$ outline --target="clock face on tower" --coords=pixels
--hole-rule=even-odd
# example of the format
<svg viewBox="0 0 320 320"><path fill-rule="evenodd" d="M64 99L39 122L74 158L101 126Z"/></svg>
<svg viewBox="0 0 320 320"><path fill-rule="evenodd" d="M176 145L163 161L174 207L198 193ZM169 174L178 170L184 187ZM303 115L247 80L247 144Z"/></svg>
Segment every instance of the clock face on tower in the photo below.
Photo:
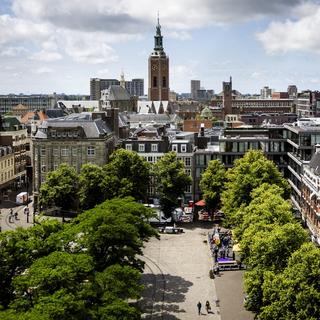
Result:
<svg viewBox="0 0 320 320"><path fill-rule="evenodd" d="M153 64L155 65L152 65L152 70L155 71L157 70L157 65Z"/></svg>

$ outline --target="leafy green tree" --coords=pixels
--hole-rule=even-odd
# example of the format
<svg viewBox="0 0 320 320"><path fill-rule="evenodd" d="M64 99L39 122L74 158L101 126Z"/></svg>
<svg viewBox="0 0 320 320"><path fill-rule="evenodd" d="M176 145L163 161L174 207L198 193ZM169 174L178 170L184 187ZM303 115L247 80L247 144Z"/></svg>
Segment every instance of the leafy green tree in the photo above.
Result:
<svg viewBox="0 0 320 320"><path fill-rule="evenodd" d="M24 272L32 263L36 259L57 249L57 243L53 242L49 240L52 233L59 232L62 228L60 223L56 221L45 221L41 224L27 229L21 229L19 228L14 231L11 231L0 233L0 305L6 308L13 296L14 289L12 283L14 277Z"/></svg>
<svg viewBox="0 0 320 320"><path fill-rule="evenodd" d="M106 175L105 179L106 193L108 198L132 196L137 200L145 200L149 183L150 167L147 161L135 152L122 149L119 149L112 153L109 163L106 164L104 168Z"/></svg>
<svg viewBox="0 0 320 320"><path fill-rule="evenodd" d="M102 202L106 199L106 187L104 181L105 177L105 173L102 168L94 164L87 163L83 165L80 172L79 177L79 182L80 188L79 192L80 202L81 208L85 210L92 208L96 205Z"/></svg>
<svg viewBox="0 0 320 320"><path fill-rule="evenodd" d="M257 231L249 240L246 236L239 244L246 254L245 259L246 264L250 268L269 269L267 270L282 271L286 266L288 260L293 252L300 248L300 247L307 239L307 234L299 224L295 223L289 223L281 226L276 224L268 226L268 229L261 231Z"/></svg>
<svg viewBox="0 0 320 320"><path fill-rule="evenodd" d="M184 164L181 160L178 160L175 152L169 152L164 155L161 159L154 164L154 173L156 178L157 190L159 194L161 206L165 214L169 215L174 207L176 207L178 203L178 198L184 195L184 191L188 185L190 185L192 181L190 176L185 173L185 169Z"/></svg>
<svg viewBox="0 0 320 320"><path fill-rule="evenodd" d="M95 259L96 270L101 271L113 264L130 265L138 268L142 268L142 263L137 257L138 254L142 254L143 241L147 241L151 237L157 234L154 228L145 220L153 214L150 209L138 203L134 202L132 198L126 198L124 199L115 199L107 201L86 212L73 221L70 227L72 232L78 236L80 231L83 235L76 240L79 244L79 250L86 248L88 253Z"/></svg>
<svg viewBox="0 0 320 320"><path fill-rule="evenodd" d="M320 250L311 243L305 243L300 249L295 252L289 260L288 265L284 272L276 275L269 275L263 284L264 300L265 305L262 309L259 319L264 320L278 319L289 320L303 320L301 319L315 320L319 319L320 315Z"/></svg>
<svg viewBox="0 0 320 320"><path fill-rule="evenodd" d="M56 206L60 207L64 210L77 208L78 204L78 200L79 184L78 176L74 168L66 164L61 164L57 170L49 172L44 183L40 186L40 204L47 207L52 206Z"/></svg>
<svg viewBox="0 0 320 320"><path fill-rule="evenodd" d="M203 174L202 173L200 184L200 188L203 194L204 200L205 198L206 205L209 209L214 210L217 208L220 203L220 196L224 188L225 178L225 169L221 161L217 160L211 160L207 168Z"/></svg>
<svg viewBox="0 0 320 320"><path fill-rule="evenodd" d="M240 241L245 230L251 225L262 222L265 224L277 224L282 225L294 221L292 210L292 206L290 202L282 198L283 189L282 189L276 185L269 185L265 183L253 190L251 194L252 200L248 206L244 207L243 206L235 212L234 227L235 225L234 234L236 239Z"/></svg>
<svg viewBox="0 0 320 320"><path fill-rule="evenodd" d="M273 184L277 185L284 190L285 199L289 197L289 185L272 161L266 159L262 152L258 150L250 150L245 154L243 158L236 160L234 167L228 170L226 174L227 180L225 185L226 189L222 194L221 198L223 206L223 210L229 220L229 224L235 223L235 215L237 211L241 206L243 207L249 204L252 199L251 191L264 183Z"/></svg>

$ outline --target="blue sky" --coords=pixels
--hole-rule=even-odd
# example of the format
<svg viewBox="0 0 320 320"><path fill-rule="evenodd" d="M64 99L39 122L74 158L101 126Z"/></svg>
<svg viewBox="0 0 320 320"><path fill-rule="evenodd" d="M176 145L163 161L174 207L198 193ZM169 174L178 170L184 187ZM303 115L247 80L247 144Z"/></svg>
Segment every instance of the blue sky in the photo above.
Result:
<svg viewBox="0 0 320 320"><path fill-rule="evenodd" d="M0 94L15 93L46 93L59 92L89 94L89 81L90 77L119 78L122 68L126 79L145 78L145 93L147 89L147 59L153 48L153 36L155 32L156 16L159 9L165 50L170 58L170 89L179 92L190 92L190 79L200 79L203 87L220 92L223 82L233 76L233 87L243 93L258 93L261 88L266 85L278 91L285 90L289 84L296 84L299 90L311 89L319 91L320 85L320 1L290 0L164 0L160 1L146 0L97 0L93 1L81 0L0 0Z"/></svg>

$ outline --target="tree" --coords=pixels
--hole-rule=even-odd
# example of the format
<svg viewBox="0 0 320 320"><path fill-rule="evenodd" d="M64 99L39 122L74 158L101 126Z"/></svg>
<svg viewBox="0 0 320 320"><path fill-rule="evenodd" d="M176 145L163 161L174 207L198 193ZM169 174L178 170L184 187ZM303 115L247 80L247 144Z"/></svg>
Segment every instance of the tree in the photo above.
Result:
<svg viewBox="0 0 320 320"><path fill-rule="evenodd" d="M234 236L240 242L243 234L249 226L262 222L267 225L270 224L277 224L282 225L294 221L292 210L292 206L290 202L282 198L283 189L276 185L270 185L265 183L253 190L251 194L252 200L249 205L245 207L243 206L234 213Z"/></svg>
<svg viewBox="0 0 320 320"><path fill-rule="evenodd" d="M221 161L217 160L211 160L207 168L201 177L200 186L204 198L206 203L206 206L210 209L215 210L220 203L220 196L224 188L225 176L225 169Z"/></svg>
<svg viewBox="0 0 320 320"><path fill-rule="evenodd" d="M148 208L138 203L134 202L132 198L125 198L123 199L113 199L105 202L82 214L70 224L70 231L78 245L80 251L85 248L95 261L96 270L101 271L113 264L130 265L138 268L142 268L142 263L136 256L142 253L143 241L147 241L151 237L157 234L155 230L146 220L152 216L152 211ZM70 238L67 242L70 243Z"/></svg>
<svg viewBox="0 0 320 320"><path fill-rule="evenodd" d="M51 234L57 232L63 228L60 223L56 221L45 221L41 224L27 229L22 229L18 228L17 230L0 233L0 305L6 307L10 302L13 296L14 289L12 283L14 277L22 273L32 264L34 260L47 254L57 249L57 243L50 241Z"/></svg>
<svg viewBox="0 0 320 320"><path fill-rule="evenodd" d="M79 182L80 186L79 195L81 208L85 210L92 208L97 204L103 202L106 198L106 187L104 181L105 177L105 173L102 168L96 165L88 163L83 165L80 172L79 177Z"/></svg>
<svg viewBox="0 0 320 320"><path fill-rule="evenodd" d="M192 183L191 176L185 173L184 163L180 160L178 160L175 152L169 152L164 155L159 161L154 164L153 170L156 178L157 190L159 194L161 206L166 215L169 215L174 207L177 206L179 197L183 196L185 188Z"/></svg>
<svg viewBox="0 0 320 320"><path fill-rule="evenodd" d="M53 206L61 207L62 210L73 209L77 208L78 204L78 200L79 184L78 176L74 168L66 164L61 164L57 170L49 172L47 176L46 181L41 185L40 190L40 204L46 206L46 207Z"/></svg>
<svg viewBox="0 0 320 320"><path fill-rule="evenodd" d="M122 149L120 149L112 153L109 163L106 164L104 168L106 174L105 183L108 200L115 197L122 197L131 196L138 200L145 200L148 188L149 181L150 169L148 162L147 162L135 152Z"/></svg>
<svg viewBox="0 0 320 320"><path fill-rule="evenodd" d="M261 150L250 150L245 154L243 158L236 160L234 167L228 170L226 174L227 180L226 185L225 183L226 188L221 197L224 212L230 224L234 224L236 211L242 206L243 207L248 205L252 199L251 191L264 183L273 184L277 185L284 190L284 197L288 199L290 190L288 182L283 177L273 162L265 158Z"/></svg>
<svg viewBox="0 0 320 320"><path fill-rule="evenodd" d="M298 320L302 319L315 320L319 319L320 315L320 250L311 243L305 243L300 249L295 252L289 260L288 265L284 272L274 276L269 276L265 281L263 285L264 299L264 306L259 316L261 320L281 319L286 320Z"/></svg>
<svg viewBox="0 0 320 320"><path fill-rule="evenodd" d="M249 238L247 233L240 243L240 246L246 254L244 258L247 266L250 268L266 269L278 272L282 271L286 266L288 260L293 252L300 248L300 247L307 239L307 234L298 223L289 223L284 225L268 225L267 229L258 231Z"/></svg>

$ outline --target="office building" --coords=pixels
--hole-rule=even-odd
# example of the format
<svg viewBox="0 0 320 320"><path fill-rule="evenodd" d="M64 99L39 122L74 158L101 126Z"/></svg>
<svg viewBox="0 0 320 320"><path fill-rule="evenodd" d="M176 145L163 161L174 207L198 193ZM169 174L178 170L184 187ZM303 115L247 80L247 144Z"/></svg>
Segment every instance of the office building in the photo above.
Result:
<svg viewBox="0 0 320 320"><path fill-rule="evenodd" d="M116 79L105 79L95 78L91 78L90 81L90 100L100 100L101 96L101 91L107 89L112 85L120 85L120 81Z"/></svg>
<svg viewBox="0 0 320 320"><path fill-rule="evenodd" d="M12 94L7 95L0 95L0 114L11 113L14 109L14 108L20 105L24 106L28 111L43 110L51 109L55 106L57 98L56 94L50 95L38 95L34 94L30 95L24 95L22 94L18 95Z"/></svg>
<svg viewBox="0 0 320 320"><path fill-rule="evenodd" d="M200 86L201 84L200 80L192 80L190 81L191 87L191 99L196 100L198 99L198 90L200 90Z"/></svg>

